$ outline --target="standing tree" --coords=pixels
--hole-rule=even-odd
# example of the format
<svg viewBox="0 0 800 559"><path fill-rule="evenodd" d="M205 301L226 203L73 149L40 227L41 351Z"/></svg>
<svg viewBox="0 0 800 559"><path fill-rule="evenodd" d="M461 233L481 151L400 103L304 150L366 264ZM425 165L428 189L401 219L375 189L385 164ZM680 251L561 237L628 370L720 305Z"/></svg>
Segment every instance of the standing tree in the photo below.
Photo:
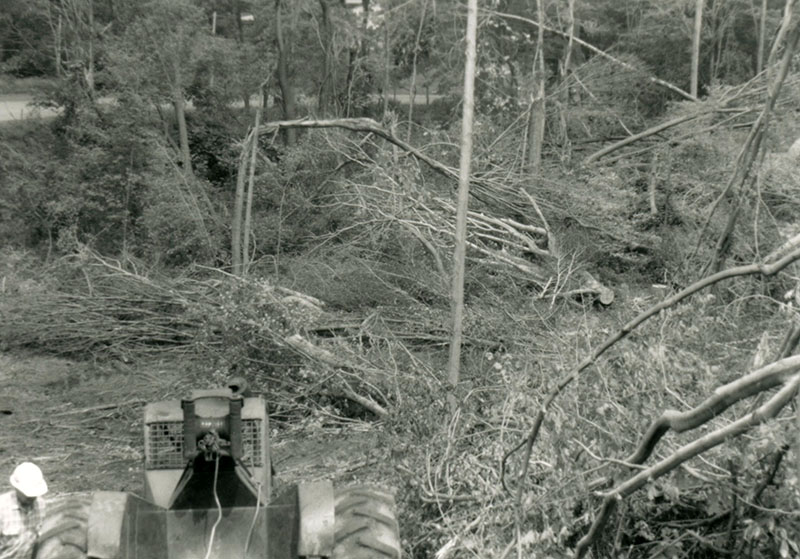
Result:
<svg viewBox="0 0 800 559"><path fill-rule="evenodd" d="M756 74L760 74L763 69L765 46L768 0L761 0L758 24L757 46L756 67Z"/></svg>
<svg viewBox="0 0 800 559"><path fill-rule="evenodd" d="M546 113L545 85L546 75L544 59L544 17L543 0L537 0L537 12L538 26L536 48L532 73L533 77L533 90L527 129L528 146L527 161L527 168L534 177L538 176L540 172L542 151L544 136Z"/></svg>
<svg viewBox="0 0 800 559"><path fill-rule="evenodd" d="M421 0L423 1L419 23L413 48L411 74L409 93L410 98L408 112L408 127L406 141L411 141L412 122L413 111L416 95L417 73L417 66L420 49L420 42L425 22L426 11L428 6L428 0Z"/></svg>
<svg viewBox="0 0 800 559"><path fill-rule="evenodd" d="M691 80L690 85L690 92L692 96L697 97L698 93L698 81L700 54L700 49L702 24L704 4L704 0L696 0L695 8L694 29L692 44Z"/></svg>
<svg viewBox="0 0 800 559"><path fill-rule="evenodd" d="M203 12L189 0L158 0L149 2L142 7L142 15L128 28L116 52L113 71L117 74L119 82L158 105L165 100L173 104L178 132L178 142L179 158L185 174L193 175L185 111L186 103L186 89L193 80L202 46L211 39Z"/></svg>
<svg viewBox="0 0 800 559"><path fill-rule="evenodd" d="M345 82L346 103L345 104L345 117L351 116L353 101L353 94L357 72L361 63L361 58L368 55L369 46L367 42L367 37L371 0L362 0L361 6L362 14L360 24L348 50L348 55L347 76Z"/></svg>
<svg viewBox="0 0 800 559"><path fill-rule="evenodd" d="M283 0L276 0L275 6L276 10L275 17L276 44L278 52L277 69L278 84L281 92L281 105L283 112L283 118L287 120L294 120L296 113L295 93L290 80L289 73L289 50L285 40L284 33L282 11L283 13ZM288 146L293 146L296 142L296 132L294 128L287 128L285 131L285 141Z"/></svg>
<svg viewBox="0 0 800 559"><path fill-rule="evenodd" d="M575 18L575 0L567 0L566 27L567 41L564 50L564 54L559 66L560 77L559 104L559 113L561 132L561 142L568 153L570 143L566 115L569 108L570 98L570 76L574 46Z"/></svg>
<svg viewBox="0 0 800 559"><path fill-rule="evenodd" d="M333 41L334 32L331 11L333 8L333 0L319 0L321 11L320 33L321 37L323 54L323 67L318 96L318 110L321 116L326 116L333 110L335 93L334 85L335 81L335 55Z"/></svg>
<svg viewBox="0 0 800 559"><path fill-rule="evenodd" d="M800 15L795 5L795 0L787 0L782 23L767 61L767 66L777 66L769 77L766 99L762 111L752 127L739 155L732 175L722 195L717 201L723 202L728 214L725 226L717 241L712 259L705 269L716 273L721 270L731 250L734 240L734 234L743 205L755 182L754 167L762 153L764 139L768 128L771 115L789 71L794 53L800 40ZM782 58L778 63L778 53L780 48L784 48ZM718 206L712 208L712 215Z"/></svg>
<svg viewBox="0 0 800 559"><path fill-rule="evenodd" d="M449 382L453 387L458 384L460 375L460 357L463 326L464 296L464 280L466 249L466 224L472 151L472 132L474 109L474 90L476 59L477 19L477 0L469 0L466 39L466 56L464 80L464 92L458 196L455 237L455 246L453 262L453 272L451 298L452 302L452 337L450 347L448 374ZM451 410L455 409L455 401L452 397L450 401Z"/></svg>

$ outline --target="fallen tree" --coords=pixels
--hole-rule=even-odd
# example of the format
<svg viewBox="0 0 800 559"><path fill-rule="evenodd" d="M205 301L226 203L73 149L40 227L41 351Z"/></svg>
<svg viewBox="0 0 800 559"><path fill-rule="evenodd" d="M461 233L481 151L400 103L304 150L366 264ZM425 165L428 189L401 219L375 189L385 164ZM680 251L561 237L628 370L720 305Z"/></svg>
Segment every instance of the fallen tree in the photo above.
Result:
<svg viewBox="0 0 800 559"><path fill-rule="evenodd" d="M482 203L482 209L468 212L468 236L467 245L474 258L493 262L521 273L526 280L539 286L541 297L582 297L596 299L606 306L614 301L614 292L588 273L579 274L569 283L563 278L553 279L552 262L561 256L553 251L557 243L551 228L534 196L523 187L516 187L514 181L498 181L472 176L469 193ZM398 224L420 241L431 256L436 269L443 281L447 276L442 258L443 251L449 253L455 227L455 207L450 200L439 197L430 198L426 193L400 190L405 199L403 213L385 211L385 193L379 193L374 204L368 208L377 218ZM275 134L284 129L318 129L337 128L380 138L403 150L455 184L459 178L457 170L447 166L399 138L371 118L305 119L265 122L257 130L251 129L241 145L242 159L250 151L257 136ZM510 216L535 216L536 220L521 221ZM372 185L354 185L369 190ZM356 149L362 149L362 141Z"/></svg>
<svg viewBox="0 0 800 559"><path fill-rule="evenodd" d="M46 275L58 278L58 286L44 286L27 293L4 293L0 297L3 319L0 323L0 342L4 349L31 349L53 355L130 362L149 357L175 354L212 363L227 350L238 354L244 346L282 361L282 376L273 387L278 392L280 383L307 384L293 390L335 398L344 398L380 417L387 416L390 402L380 386L388 376L376 367L360 363L345 352L342 356L314 343L312 331L323 317L330 323L336 320L326 316L323 302L309 295L261 280L238 278L221 270L209 269L193 277L169 278L154 271L144 272L134 260L122 261L103 256L80 244L76 252L57 261ZM315 373L299 383L290 377L298 362ZM355 346L349 354L360 356ZM237 292L240 300L232 300L231 295Z"/></svg>

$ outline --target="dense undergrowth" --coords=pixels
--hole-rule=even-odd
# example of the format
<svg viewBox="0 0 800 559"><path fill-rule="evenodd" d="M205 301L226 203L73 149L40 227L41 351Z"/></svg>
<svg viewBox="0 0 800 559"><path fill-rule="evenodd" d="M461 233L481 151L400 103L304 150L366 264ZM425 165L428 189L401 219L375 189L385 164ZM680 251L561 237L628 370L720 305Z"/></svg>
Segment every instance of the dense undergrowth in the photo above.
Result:
<svg viewBox="0 0 800 559"><path fill-rule="evenodd" d="M383 482L397 486L408 556L503 556L514 537L515 512L512 496L503 491L499 476L499 460L523 435L544 394L577 361L623 323L665 296L664 288L620 287L613 307L599 308L573 301L520 296L477 300L470 307L462 386L457 391L458 413L448 413L444 382L445 316L429 307L402 305L403 313L386 308L326 309L316 298L298 299L299 292L280 289L278 276L244 281L204 268L169 277L136 261L118 262L85 250L43 265L30 253L4 251L1 338L6 349L16 348L134 363L154 355L181 363L190 384L211 385L242 372L269 394L272 416L278 425L307 424L318 430L350 420L375 421L378 417L342 394L348 388L391 410L382 421L381 445L392 450L392 464L382 469ZM742 281L668 310L621 343L563 396L550 412L524 484L523 552L563 556L591 522L597 493L628 472L614 461L630 453L649 422L662 410L693 407L717 387L751 369L756 353L773 357L796 311L767 293L775 287L761 281ZM798 485L795 450L796 420L790 410L749 436L732 441L660 480L626 501L607 536L596 543L597 556L622 553L632 557L673 556L706 557L740 551L753 557L773 557L796 546ZM321 359L286 343L299 334L332 357ZM699 433L669 437L652 460L660 459ZM744 403L715 419L704 430L715 428L746 412L751 403ZM512 459L507 481L515 489L520 464ZM435 324L442 335L431 340Z"/></svg>
<svg viewBox="0 0 800 559"><path fill-rule="evenodd" d="M590 103L563 116L575 146L554 146L541 180L533 181L520 169L520 123L507 129L495 118L477 118L473 225L468 264L462 382L455 390L458 412L450 414L446 381L453 181L385 143L336 130L305 132L296 148L287 151L276 137L262 137L260 166L255 178L253 260L246 278L229 274L228 230L238 152L249 119L235 112L217 120L199 113L189 118L196 177L190 181L175 164L135 99L123 100L113 112L77 105L54 123L2 131L2 233L8 241L0 256L0 348L133 363L155 356L181 363L192 384L208 386L242 374L267 393L275 424L327 426L367 421L381 424L381 445L392 450L384 481L397 487L408 557L506 557L521 553L565 557L594 520L601 494L636 470L621 462L660 411L694 407L723 384L774 358L796 316L794 268L777 277L738 279L714 287L660 313L613 348L563 394L549 412L523 481L518 453L511 457L504 490L500 477L500 460L524 437L543 398L570 369L630 319L695 280L710 257L725 217L707 213L722 191L745 132L708 118L615 162L580 166L579 129L610 135L619 132L618 115L633 101L619 98L619 111L601 111ZM789 408L775 420L704 454L625 500L594 550L595 557L789 557L799 555L797 417ZM797 230L797 165L787 156L768 156L742 212L728 262L732 265L757 261ZM456 166L454 106L444 102L419 110L412 143L446 165ZM679 446L748 412L755 404L745 400L697 431L666 437L650 462L667 456ZM785 152L790 142L790 97L768 143L773 153ZM603 306L584 287L588 273L615 291L614 304ZM514 494L522 483L522 511L515 507ZM686 109L676 104L663 119Z"/></svg>

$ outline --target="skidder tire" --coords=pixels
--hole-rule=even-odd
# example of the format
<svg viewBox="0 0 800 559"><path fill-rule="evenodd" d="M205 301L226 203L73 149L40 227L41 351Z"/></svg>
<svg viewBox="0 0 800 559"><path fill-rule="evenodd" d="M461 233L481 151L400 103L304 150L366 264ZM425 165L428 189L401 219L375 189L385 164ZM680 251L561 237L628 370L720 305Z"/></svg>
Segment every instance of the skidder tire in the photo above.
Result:
<svg viewBox="0 0 800 559"><path fill-rule="evenodd" d="M401 553L398 522L396 518L394 498L389 494L376 488L365 486L357 486L335 490L335 542L332 559L400 559Z"/></svg>
<svg viewBox="0 0 800 559"><path fill-rule="evenodd" d="M87 559L88 518L91 505L91 496L87 495L69 497L60 502L48 506L45 512L45 517L41 531L34 554L34 559Z"/></svg>

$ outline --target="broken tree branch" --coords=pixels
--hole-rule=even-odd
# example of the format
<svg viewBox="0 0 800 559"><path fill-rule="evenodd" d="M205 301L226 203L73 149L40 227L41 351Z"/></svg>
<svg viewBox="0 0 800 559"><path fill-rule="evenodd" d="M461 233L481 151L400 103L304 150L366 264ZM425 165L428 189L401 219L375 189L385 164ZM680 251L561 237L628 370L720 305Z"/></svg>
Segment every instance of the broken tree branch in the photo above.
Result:
<svg viewBox="0 0 800 559"><path fill-rule="evenodd" d="M295 350L304 355L308 356L333 368L343 368L357 370L366 370L366 369L339 357L327 350L317 346L298 334L295 334L284 338L284 342ZM327 390L333 395L337 395L337 393L369 410L379 417L385 418L390 414L385 408L373 400L367 397L359 395L345 383L346 386Z"/></svg>
<svg viewBox="0 0 800 559"><path fill-rule="evenodd" d="M787 378L795 374L800 368L800 356L793 356L772 363L716 389L713 395L694 408L683 412L668 409L652 423L641 440L638 448L624 461L633 464L641 464L648 459L658 442L669 429L679 433L697 428L741 400L784 383Z"/></svg>
<svg viewBox="0 0 800 559"><path fill-rule="evenodd" d="M499 12L491 10L483 10L487 15L492 15L506 19L510 19L523 22L537 27L541 26L544 30L572 40L602 57L633 72L645 75L650 82L666 88L691 101L697 101L697 98L684 90L670 83L653 76L647 76L642 70L635 67L580 39L574 36L571 37L566 33L557 29L544 25L534 20L513 14Z"/></svg>
<svg viewBox="0 0 800 559"><path fill-rule="evenodd" d="M402 149L417 159L423 162L436 172L458 183L458 171L445 165L404 141L400 139L384 128L376 120L369 118L346 118L313 120L304 118L302 119L275 121L264 123L259 129L259 134L273 134L281 129L306 128L338 128L356 132L373 134ZM498 192L498 184L489 180L477 178L473 174L470 179L470 195L489 206L498 206L516 209L515 204L503 198Z"/></svg>
<svg viewBox="0 0 800 559"><path fill-rule="evenodd" d="M398 138L384 128L376 121L370 118L348 118L313 120L305 118L302 119L266 122L259 130L259 134L267 134L276 132L282 128L339 128L357 132L372 133L397 146L425 163L433 169L443 175L454 180L459 180L457 171L428 156L408 143Z"/></svg>
<svg viewBox="0 0 800 559"><path fill-rule="evenodd" d="M706 114L705 112L699 112L679 117L650 128L639 133L629 136L622 140L608 146L592 154L585 159L585 163L589 164L595 162L600 158L625 146L647 137L651 136L678 125Z"/></svg>

